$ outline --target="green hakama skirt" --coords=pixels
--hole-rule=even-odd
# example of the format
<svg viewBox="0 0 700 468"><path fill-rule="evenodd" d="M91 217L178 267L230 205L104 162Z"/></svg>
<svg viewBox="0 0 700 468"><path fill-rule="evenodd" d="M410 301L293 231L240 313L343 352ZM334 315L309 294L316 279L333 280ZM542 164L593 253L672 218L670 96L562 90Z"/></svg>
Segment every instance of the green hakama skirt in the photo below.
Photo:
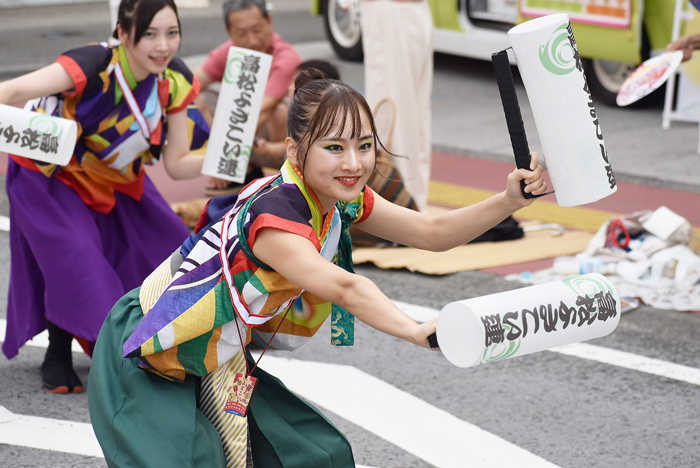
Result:
<svg viewBox="0 0 700 468"><path fill-rule="evenodd" d="M201 379L189 374L183 383L174 383L138 367L138 358L123 358L123 345L143 316L137 288L126 295L113 307L101 330L93 354L88 387L88 401L92 425L109 466L122 468L201 467L226 467L226 461L218 431L197 407ZM345 436L312 405L293 394L278 379L258 368L253 373L258 382L248 413L248 420L254 468L351 468L355 466L350 445Z"/></svg>

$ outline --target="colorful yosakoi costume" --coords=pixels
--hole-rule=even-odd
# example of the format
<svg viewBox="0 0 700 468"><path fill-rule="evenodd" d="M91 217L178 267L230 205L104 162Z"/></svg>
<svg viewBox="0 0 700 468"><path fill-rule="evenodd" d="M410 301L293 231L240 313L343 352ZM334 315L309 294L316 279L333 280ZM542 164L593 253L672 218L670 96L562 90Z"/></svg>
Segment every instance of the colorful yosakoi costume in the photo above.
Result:
<svg viewBox="0 0 700 468"><path fill-rule="evenodd" d="M8 165L6 185L10 206L11 273L7 315L7 331L2 350L8 358L15 356L22 345L45 328L47 320L78 337L94 342L106 315L119 298L142 282L145 277L188 237L189 231L173 212L146 175L143 166L158 161L167 133L167 115L187 110L199 91L199 83L181 60L174 58L161 76L151 75L139 83L134 78L122 46L92 45L66 52L57 59L74 80L75 90L27 102L27 109L77 121L78 137L73 157L68 165L63 167L12 155ZM204 145L209 129L203 121L189 119L193 149ZM193 112L190 117L202 117Z"/></svg>
<svg viewBox="0 0 700 468"><path fill-rule="evenodd" d="M89 402L92 424L110 467L193 466L245 467L248 443L254 467L283 467L345 468L354 466L351 448L343 435L317 410L288 391L281 382L258 368L253 373L259 380L246 417L223 412L227 393L236 372L245 372L246 347L258 345L290 350L305 343L328 317L332 316L332 342L352 340L352 315L304 291L256 259L252 253L257 233L264 228L280 229L309 239L324 257L351 272L349 224L364 220L371 212L375 196L368 186L354 202L340 202L324 216L317 198L304 184L299 169L287 161L278 176L255 180L239 194L212 199L196 231L180 248L145 280L142 286L126 295L111 311L96 343L89 383Z"/></svg>

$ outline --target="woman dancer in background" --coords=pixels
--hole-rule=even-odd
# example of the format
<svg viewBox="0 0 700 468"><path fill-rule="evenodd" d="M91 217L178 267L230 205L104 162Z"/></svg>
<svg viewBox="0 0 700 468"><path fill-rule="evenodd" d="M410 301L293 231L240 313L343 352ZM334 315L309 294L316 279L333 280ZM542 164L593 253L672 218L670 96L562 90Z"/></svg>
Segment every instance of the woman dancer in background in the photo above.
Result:
<svg viewBox="0 0 700 468"><path fill-rule="evenodd" d="M12 155L8 165L6 185L10 206L11 273L7 315L7 330L2 352L11 359L25 342L48 327L50 341L41 370L43 388L52 393L81 392L83 386L72 365L71 344L73 336L80 338L88 353L109 310L124 293L139 285L150 271L182 243L189 233L144 173L144 166L162 158L169 175L176 180L199 176L204 156L190 154L191 136L187 108L199 91L199 84L181 60L174 57L180 45L180 25L174 0L121 0L115 37L122 41L120 46L91 45L63 53L54 64L18 78L0 83L0 104L19 104L29 101L27 109L77 121L79 134L71 163L62 167Z"/></svg>

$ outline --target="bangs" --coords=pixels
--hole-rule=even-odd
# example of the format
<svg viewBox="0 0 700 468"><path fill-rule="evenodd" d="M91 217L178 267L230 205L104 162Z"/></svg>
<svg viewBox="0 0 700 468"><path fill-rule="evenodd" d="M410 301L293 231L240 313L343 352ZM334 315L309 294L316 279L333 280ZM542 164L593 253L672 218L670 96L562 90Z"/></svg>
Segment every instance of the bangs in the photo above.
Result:
<svg viewBox="0 0 700 468"><path fill-rule="evenodd" d="M349 93L343 92L339 89L335 89L327 94L319 104L318 108L313 120L318 122L313 122L311 126L314 130L310 136L310 141L315 141L322 138L329 137L332 139L338 139L343 135L346 125L351 125L351 133L350 138L358 139L362 136L362 118L366 111L361 106L357 99ZM371 123L371 115L364 115L368 122ZM326 118L331 115L333 118Z"/></svg>
<svg viewBox="0 0 700 468"><path fill-rule="evenodd" d="M359 139L365 137L371 138L374 146L384 148L378 137L371 110L362 95L344 83L335 80L325 79L318 79L301 84L296 91L288 116L288 134L297 144L299 164L303 172L305 163L313 142L324 139L330 139L337 140L342 138ZM363 118L366 126L363 130Z"/></svg>

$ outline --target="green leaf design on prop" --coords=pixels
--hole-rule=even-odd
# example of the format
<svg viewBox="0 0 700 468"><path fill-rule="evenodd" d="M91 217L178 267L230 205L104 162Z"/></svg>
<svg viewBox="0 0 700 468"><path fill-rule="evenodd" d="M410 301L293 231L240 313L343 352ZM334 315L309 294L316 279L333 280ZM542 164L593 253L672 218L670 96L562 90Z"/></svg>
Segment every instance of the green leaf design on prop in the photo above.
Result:
<svg viewBox="0 0 700 468"><path fill-rule="evenodd" d="M240 73L241 65L244 59L245 54L241 52L237 52L226 65L224 76L223 78L225 82L230 83L236 83L238 77Z"/></svg>
<svg viewBox="0 0 700 468"><path fill-rule="evenodd" d="M56 137L61 138L63 133L62 128L60 128L57 122L48 116L40 115L36 115L30 119L30 129L35 130L40 134L49 134Z"/></svg>
<svg viewBox="0 0 700 468"><path fill-rule="evenodd" d="M566 75L572 72L576 67L575 52L568 37L567 24L563 24L555 30L545 45L540 45L539 55L541 63L550 72L557 75Z"/></svg>
<svg viewBox="0 0 700 468"><path fill-rule="evenodd" d="M506 343L497 343L490 346L484 350L484 354L482 358L482 363L491 363L509 358L516 354L521 345L521 339L519 338L515 341L509 341ZM504 324L504 335L510 331L512 327Z"/></svg>

